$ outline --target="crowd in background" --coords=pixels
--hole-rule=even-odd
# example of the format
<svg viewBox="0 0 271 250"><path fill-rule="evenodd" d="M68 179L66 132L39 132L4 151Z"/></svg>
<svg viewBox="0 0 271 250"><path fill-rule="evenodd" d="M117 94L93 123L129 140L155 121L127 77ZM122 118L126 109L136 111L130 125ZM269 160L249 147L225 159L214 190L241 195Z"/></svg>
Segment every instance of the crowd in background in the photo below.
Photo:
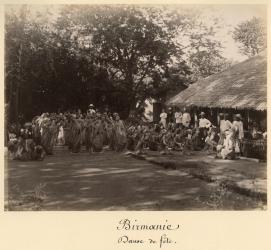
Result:
<svg viewBox="0 0 271 250"><path fill-rule="evenodd" d="M8 128L9 137L8 148L11 158L19 160L43 160L45 156L53 154L55 145L66 146L71 153L78 153L83 150L83 146L89 153L96 152L102 152L105 150L113 150L119 152L126 150L133 151L140 153L145 150L149 150L158 151L162 154L168 154L172 151L179 151L183 153L194 151L204 150L210 153L215 153L217 157L225 159L234 159L239 156L241 152L242 142L244 138L244 129L241 114L234 114L232 121L228 113L219 113L219 124L216 126L207 118L205 112L200 112L198 116L192 121L191 115L185 107L182 111L179 108L162 110L159 123L148 122L137 119L128 119L124 122L117 113L112 113L107 110L101 112L95 108L91 103L86 113L82 113L80 109L76 111L59 113L45 113L40 116L33 117L32 122L25 123L19 128L18 124L12 125ZM266 132L258 130L257 123L252 123L250 134L255 138L260 137L266 140Z"/></svg>
<svg viewBox="0 0 271 250"><path fill-rule="evenodd" d="M185 107L182 111L177 107L173 108L169 107L167 113L164 108L160 115L160 123L164 129L172 130L172 126L174 127L173 138L178 139L178 134L181 133L187 134L186 141L182 140L182 145L187 148L194 150L205 150L216 153L216 157L226 159L236 159L242 152L243 141L248 139L253 140L261 139L266 141L267 137L266 126L261 127L255 120L249 121L248 128L245 132L243 121L241 114L236 114L220 113L216 124L214 124L207 118L205 113L201 111L198 116L193 113L194 118Z"/></svg>

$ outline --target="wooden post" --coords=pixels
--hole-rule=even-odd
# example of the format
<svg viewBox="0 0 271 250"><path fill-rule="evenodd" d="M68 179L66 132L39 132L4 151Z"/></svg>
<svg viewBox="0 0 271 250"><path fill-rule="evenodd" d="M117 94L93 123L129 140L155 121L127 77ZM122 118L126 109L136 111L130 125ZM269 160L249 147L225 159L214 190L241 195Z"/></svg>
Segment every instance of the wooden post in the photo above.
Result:
<svg viewBox="0 0 271 250"><path fill-rule="evenodd" d="M247 129L249 129L250 119L249 108L247 111L247 127L246 125Z"/></svg>

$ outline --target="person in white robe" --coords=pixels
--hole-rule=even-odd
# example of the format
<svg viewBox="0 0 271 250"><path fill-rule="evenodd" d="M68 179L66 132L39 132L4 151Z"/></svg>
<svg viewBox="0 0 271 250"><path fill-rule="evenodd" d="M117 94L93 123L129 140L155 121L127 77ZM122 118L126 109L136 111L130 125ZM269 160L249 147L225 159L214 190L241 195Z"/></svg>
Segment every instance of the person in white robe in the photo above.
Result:
<svg viewBox="0 0 271 250"><path fill-rule="evenodd" d="M166 114L165 109L162 109L162 113L160 115L160 123L164 126L162 127L166 128L167 122L166 123L167 119L167 112Z"/></svg>

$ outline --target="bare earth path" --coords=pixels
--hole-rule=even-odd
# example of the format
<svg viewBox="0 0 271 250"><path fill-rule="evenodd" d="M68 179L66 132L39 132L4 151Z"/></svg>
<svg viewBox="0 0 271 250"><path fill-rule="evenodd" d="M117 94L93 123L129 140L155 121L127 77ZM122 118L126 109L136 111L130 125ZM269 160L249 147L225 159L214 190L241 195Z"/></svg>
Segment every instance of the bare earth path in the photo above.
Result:
<svg viewBox="0 0 271 250"><path fill-rule="evenodd" d="M6 210L62 210L70 211L75 210L79 211L84 210L219 210L241 210L262 209L264 204L252 198L234 193L217 186L192 177L180 170L166 170L156 165L136 159L122 153L107 151L90 155L84 151L78 154L71 154L64 148L55 148L55 155L46 157L43 162L21 162L8 160L5 169L5 177Z"/></svg>

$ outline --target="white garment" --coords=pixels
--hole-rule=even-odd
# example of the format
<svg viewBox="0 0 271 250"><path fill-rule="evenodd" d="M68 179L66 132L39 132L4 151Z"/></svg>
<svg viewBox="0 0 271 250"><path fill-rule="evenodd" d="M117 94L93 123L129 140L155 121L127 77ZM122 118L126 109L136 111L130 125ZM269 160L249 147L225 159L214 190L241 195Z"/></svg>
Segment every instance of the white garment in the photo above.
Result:
<svg viewBox="0 0 271 250"><path fill-rule="evenodd" d="M160 121L164 127L165 129L166 127L166 125L167 113L164 112L160 114Z"/></svg>
<svg viewBox="0 0 271 250"><path fill-rule="evenodd" d="M191 117L189 113L185 112L182 116L182 124L186 127L188 127L191 121Z"/></svg>
<svg viewBox="0 0 271 250"><path fill-rule="evenodd" d="M209 128L211 125L211 123L208 119L204 118L200 118L199 121L199 128Z"/></svg>
<svg viewBox="0 0 271 250"><path fill-rule="evenodd" d="M60 139L64 139L64 131L63 126L60 126L58 136L59 141Z"/></svg>
<svg viewBox="0 0 271 250"><path fill-rule="evenodd" d="M234 148L234 142L232 138L232 135L230 134L228 135L227 135L224 141L223 145L223 149L221 151L221 155L224 160L229 154L233 152Z"/></svg>
<svg viewBox="0 0 271 250"><path fill-rule="evenodd" d="M95 114L97 112L95 110L90 108L89 110L88 108L87 114Z"/></svg>
<svg viewBox="0 0 271 250"><path fill-rule="evenodd" d="M238 136L237 138L240 139L240 140L244 138L243 122L241 121L233 121L233 124L232 125L236 132Z"/></svg>
<svg viewBox="0 0 271 250"><path fill-rule="evenodd" d="M174 114L175 118L175 120L177 124L183 123L182 122L182 113L180 112L175 112L175 116Z"/></svg>
<svg viewBox="0 0 271 250"><path fill-rule="evenodd" d="M230 130L232 127L232 123L228 120L221 120L220 123L220 132L223 133L227 130Z"/></svg>

